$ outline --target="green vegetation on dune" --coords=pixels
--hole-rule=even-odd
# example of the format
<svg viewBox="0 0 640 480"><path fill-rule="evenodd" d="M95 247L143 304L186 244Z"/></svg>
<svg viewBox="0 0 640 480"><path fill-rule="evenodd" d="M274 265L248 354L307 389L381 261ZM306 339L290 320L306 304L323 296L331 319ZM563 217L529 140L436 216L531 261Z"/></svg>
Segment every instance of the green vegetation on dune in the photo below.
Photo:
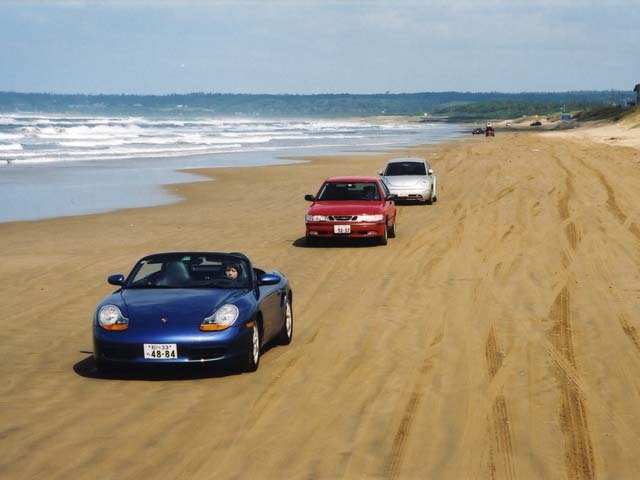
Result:
<svg viewBox="0 0 640 480"><path fill-rule="evenodd" d="M627 108L619 106L607 106L598 108L588 109L578 112L575 116L576 119L583 121L614 120L612 121L627 120L640 120L638 108Z"/></svg>
<svg viewBox="0 0 640 480"><path fill-rule="evenodd" d="M602 102L592 99L584 99L580 101L573 99L567 99L567 101L555 100L513 100L471 103L464 105L446 106L436 109L433 114L447 117L452 120L461 121L469 121L487 118L495 120L512 119L521 117L558 115L562 112L574 112L602 108ZM621 107L609 107L618 109Z"/></svg>

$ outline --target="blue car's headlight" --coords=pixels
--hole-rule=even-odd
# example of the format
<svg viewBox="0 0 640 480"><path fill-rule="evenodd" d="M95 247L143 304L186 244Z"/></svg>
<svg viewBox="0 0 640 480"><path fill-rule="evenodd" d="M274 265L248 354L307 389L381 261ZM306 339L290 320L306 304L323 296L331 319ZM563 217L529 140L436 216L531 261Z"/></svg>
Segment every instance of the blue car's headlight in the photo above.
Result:
<svg viewBox="0 0 640 480"><path fill-rule="evenodd" d="M221 307L212 315L203 320L200 326L200 330L205 331L217 331L226 329L233 325L239 316L239 309L234 305L230 304L226 304Z"/></svg>
<svg viewBox="0 0 640 480"><path fill-rule="evenodd" d="M107 330L126 330L128 327L128 319L122 315L122 313L118 307L114 305L106 305L101 307L98 313L98 322L101 327Z"/></svg>

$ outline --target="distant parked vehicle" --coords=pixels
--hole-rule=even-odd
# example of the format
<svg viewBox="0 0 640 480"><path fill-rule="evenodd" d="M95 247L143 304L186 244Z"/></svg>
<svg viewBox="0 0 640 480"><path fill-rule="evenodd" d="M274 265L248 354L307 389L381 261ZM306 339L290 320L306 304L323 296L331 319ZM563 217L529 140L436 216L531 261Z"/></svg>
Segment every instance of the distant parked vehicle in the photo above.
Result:
<svg viewBox="0 0 640 480"><path fill-rule="evenodd" d="M484 134L484 130L481 128L476 128L472 130L472 134L476 135L480 135Z"/></svg>
<svg viewBox="0 0 640 480"><path fill-rule="evenodd" d="M530 124L531 127L541 126L543 124L539 121L535 121Z"/></svg>
<svg viewBox="0 0 640 480"><path fill-rule="evenodd" d="M421 158L397 158L389 161L384 169L378 172L384 184L388 189L391 194L395 194L398 200L406 200L423 202L430 205L437 200L437 180L433 170L427 161Z"/></svg>

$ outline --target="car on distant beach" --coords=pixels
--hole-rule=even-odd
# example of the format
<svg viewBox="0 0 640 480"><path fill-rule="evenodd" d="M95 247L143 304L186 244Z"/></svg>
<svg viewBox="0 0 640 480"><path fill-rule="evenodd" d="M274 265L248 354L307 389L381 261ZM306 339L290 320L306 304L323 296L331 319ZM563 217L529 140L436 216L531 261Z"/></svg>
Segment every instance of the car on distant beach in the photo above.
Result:
<svg viewBox="0 0 640 480"><path fill-rule="evenodd" d="M396 207L394 201L395 195L391 194L386 187L377 177L359 176L345 177L332 177L325 180L316 195L305 194L305 200L312 202L305 216L306 238L307 244L312 245L321 239L338 238L376 238L381 245L387 245L387 239L396 237Z"/></svg>
<svg viewBox="0 0 640 480"><path fill-rule="evenodd" d="M394 159L388 161L386 167L378 172L383 183L388 188L389 192L397 197L397 200L422 202L429 205L437 201L437 178L431 166L426 160L419 158L406 157Z"/></svg>
<svg viewBox="0 0 640 480"><path fill-rule="evenodd" d="M531 123L530 126L533 127L537 126L541 126L543 124L539 121L535 121Z"/></svg>
<svg viewBox="0 0 640 480"><path fill-rule="evenodd" d="M476 135L480 135L484 134L484 130L483 129L478 127L472 130L472 134Z"/></svg>
<svg viewBox="0 0 640 480"><path fill-rule="evenodd" d="M293 327L292 290L286 277L278 271L266 272L253 266L249 259L241 253L195 252L168 252L149 255L137 261L129 275L117 274L108 277L108 283L120 287L97 306L93 322L94 357L98 371L103 373L113 371L114 367L147 364L163 366L178 364L236 361L248 372L258 369L262 348L270 342L286 345L292 341Z"/></svg>

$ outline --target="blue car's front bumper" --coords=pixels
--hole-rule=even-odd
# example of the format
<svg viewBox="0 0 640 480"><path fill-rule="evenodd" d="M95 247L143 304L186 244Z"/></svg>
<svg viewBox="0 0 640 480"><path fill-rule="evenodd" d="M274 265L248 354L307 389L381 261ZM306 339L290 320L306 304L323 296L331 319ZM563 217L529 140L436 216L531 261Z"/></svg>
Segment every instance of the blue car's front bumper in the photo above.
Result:
<svg viewBox="0 0 640 480"><path fill-rule="evenodd" d="M194 335L164 335L160 337L144 338L131 335L127 332L109 331L104 330L100 327L94 326L94 357L97 362L104 362L126 364L141 364L194 363L210 362L243 358L249 355L252 344L252 330L242 325L238 325L222 331L204 332ZM177 358L165 359L149 359L144 357L144 343L163 344L177 344Z"/></svg>

